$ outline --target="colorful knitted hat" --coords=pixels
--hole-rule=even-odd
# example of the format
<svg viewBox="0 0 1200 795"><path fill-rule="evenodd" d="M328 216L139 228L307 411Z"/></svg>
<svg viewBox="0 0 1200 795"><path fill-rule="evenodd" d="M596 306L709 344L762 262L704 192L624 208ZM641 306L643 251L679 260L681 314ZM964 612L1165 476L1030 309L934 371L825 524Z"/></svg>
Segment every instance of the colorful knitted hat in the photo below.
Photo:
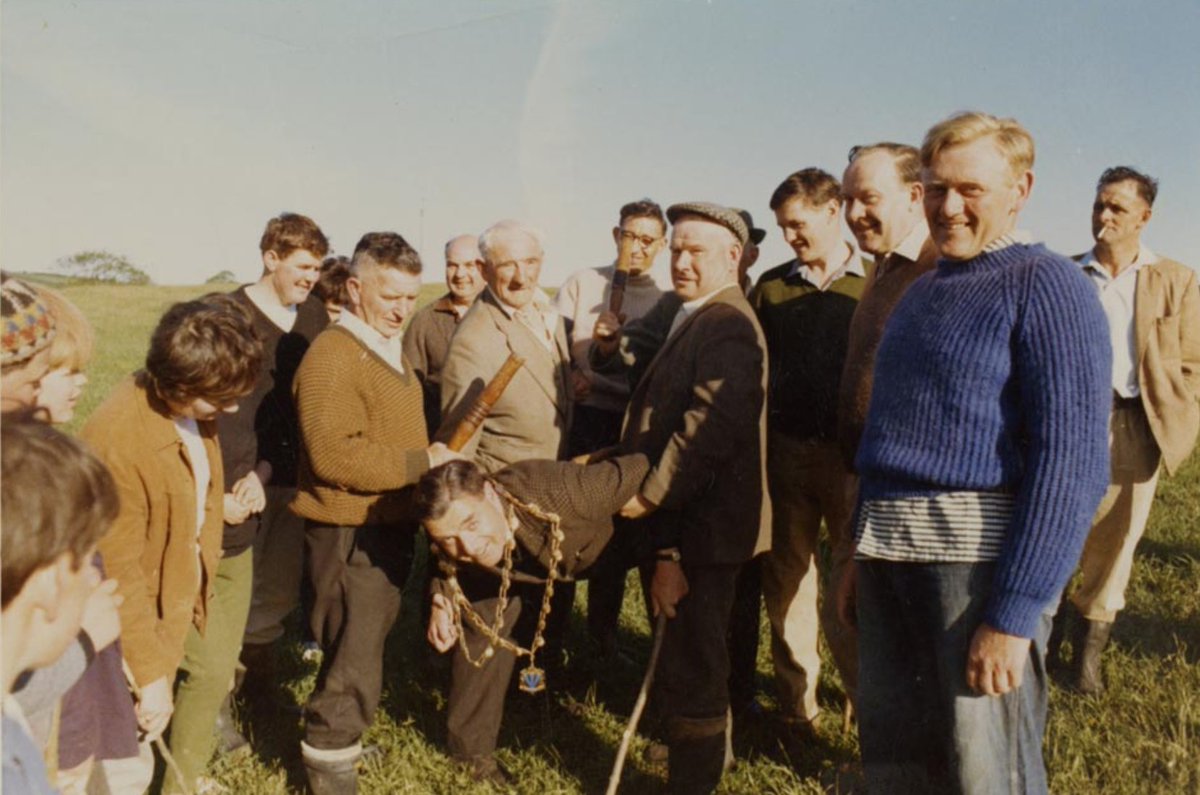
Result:
<svg viewBox="0 0 1200 795"><path fill-rule="evenodd" d="M53 317L33 289L23 282L0 273L0 308L2 316L2 344L0 352L0 366L6 367L26 361L48 346L54 337L55 325Z"/></svg>

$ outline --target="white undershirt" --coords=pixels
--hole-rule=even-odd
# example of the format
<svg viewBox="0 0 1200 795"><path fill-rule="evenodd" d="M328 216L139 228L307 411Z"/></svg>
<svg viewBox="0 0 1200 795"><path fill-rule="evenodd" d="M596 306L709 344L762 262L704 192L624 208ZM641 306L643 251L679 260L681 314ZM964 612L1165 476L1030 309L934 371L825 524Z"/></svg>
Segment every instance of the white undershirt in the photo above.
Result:
<svg viewBox="0 0 1200 795"><path fill-rule="evenodd" d="M186 450L192 471L195 489L196 515L196 533L198 538L206 516L206 500L211 474L210 464L195 418L175 418L174 423L177 432Z"/></svg>
<svg viewBox="0 0 1200 795"><path fill-rule="evenodd" d="M297 316L297 305L284 305L275 300L268 300L261 285L254 284L246 287L246 294L254 304L269 320L283 331L288 332L292 330Z"/></svg>
<svg viewBox="0 0 1200 795"><path fill-rule="evenodd" d="M669 339L688 318L702 307L721 291L737 283L729 282L698 298L682 303L673 318L667 337Z"/></svg>
<svg viewBox="0 0 1200 795"><path fill-rule="evenodd" d="M343 310L337 322L341 326L347 330L400 374L404 374L404 368L402 362L402 334L398 333L391 337L386 337L352 312L348 310Z"/></svg>
<svg viewBox="0 0 1200 795"><path fill-rule="evenodd" d="M1141 246L1133 263L1119 271L1115 277L1096 259L1094 250L1088 253L1079 263L1098 290L1101 303L1109 323L1111 349L1113 354L1112 373L1112 385L1115 392L1128 399L1141 395L1138 380L1138 366L1135 332L1135 304L1138 273L1143 266L1159 261L1157 255L1145 246Z"/></svg>

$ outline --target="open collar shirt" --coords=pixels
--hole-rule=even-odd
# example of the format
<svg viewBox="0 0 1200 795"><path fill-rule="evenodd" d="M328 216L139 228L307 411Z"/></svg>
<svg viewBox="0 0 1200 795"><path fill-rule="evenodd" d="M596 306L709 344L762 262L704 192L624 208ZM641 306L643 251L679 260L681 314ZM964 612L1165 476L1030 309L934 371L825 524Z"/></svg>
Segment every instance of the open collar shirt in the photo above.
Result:
<svg viewBox="0 0 1200 795"><path fill-rule="evenodd" d="M337 323L343 327L364 344L367 348L375 353L400 374L404 374L404 369L402 361L402 333L398 333L390 338L383 335L364 321L351 311L343 311L340 315Z"/></svg>
<svg viewBox="0 0 1200 795"><path fill-rule="evenodd" d="M1140 396L1137 372L1137 354L1134 317L1137 275L1141 268L1158 261L1158 256L1143 244L1133 262L1113 276L1105 266L1096 258L1094 249L1086 254L1079 264L1098 290L1101 304L1109 323L1111 345L1113 353L1112 384L1115 392L1126 399Z"/></svg>

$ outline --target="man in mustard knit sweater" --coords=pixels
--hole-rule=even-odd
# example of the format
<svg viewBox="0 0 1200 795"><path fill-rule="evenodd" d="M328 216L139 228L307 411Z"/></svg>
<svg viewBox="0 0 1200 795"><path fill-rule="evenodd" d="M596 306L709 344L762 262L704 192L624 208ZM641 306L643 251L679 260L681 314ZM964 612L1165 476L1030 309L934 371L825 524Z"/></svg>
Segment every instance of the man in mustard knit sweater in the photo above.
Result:
<svg viewBox="0 0 1200 795"><path fill-rule="evenodd" d="M415 306L421 284L419 254L397 233L379 232L365 234L355 248L348 287L352 307L314 341L297 374L294 388L303 443L294 511L306 520L306 539L315 598L310 627L326 651L314 692L308 701L302 754L311 790L317 795L339 795L357 792L356 764L361 754L360 736L371 722L380 698L384 642L398 614L403 583L409 569L416 525L412 516L412 486L430 468L458 457L442 444L428 444L420 381L402 355L401 327Z"/></svg>

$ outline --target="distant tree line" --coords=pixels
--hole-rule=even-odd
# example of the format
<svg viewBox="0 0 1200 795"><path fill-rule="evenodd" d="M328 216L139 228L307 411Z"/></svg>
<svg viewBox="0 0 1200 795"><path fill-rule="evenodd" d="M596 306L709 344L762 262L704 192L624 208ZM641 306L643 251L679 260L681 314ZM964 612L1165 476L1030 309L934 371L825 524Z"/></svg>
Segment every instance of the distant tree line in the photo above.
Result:
<svg viewBox="0 0 1200 795"><path fill-rule="evenodd" d="M102 250L79 252L68 257L60 258L57 262L57 268L67 275L79 280L120 284L150 284L151 280L147 273L132 263L125 256Z"/></svg>

